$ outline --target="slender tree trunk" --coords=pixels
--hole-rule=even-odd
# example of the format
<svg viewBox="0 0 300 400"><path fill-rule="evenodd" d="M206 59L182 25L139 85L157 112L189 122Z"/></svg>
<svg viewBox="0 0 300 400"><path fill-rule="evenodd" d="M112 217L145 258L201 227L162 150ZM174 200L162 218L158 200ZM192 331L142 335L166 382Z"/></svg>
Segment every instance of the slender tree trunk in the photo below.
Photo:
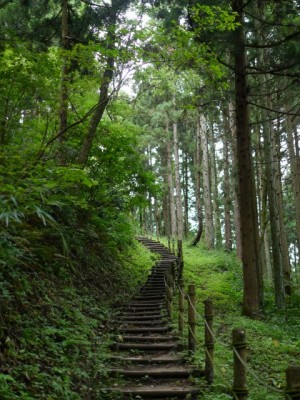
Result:
<svg viewBox="0 0 300 400"><path fill-rule="evenodd" d="M61 35L61 48L63 53L62 58L60 92L59 122L59 131L62 132L66 130L68 125L68 101L69 91L68 87L69 69L69 63L68 58L66 53L68 49L68 0L61 0L61 28L62 26ZM67 163L64 152L63 147L63 143L65 140L65 134L61 134L58 138L59 144L59 149L57 159L59 164L64 165Z"/></svg>
<svg viewBox="0 0 300 400"><path fill-rule="evenodd" d="M167 150L167 170L168 182L169 202L170 224L170 230L171 238L175 240L177 230L176 223L176 217L174 193L173 177L172 164L172 158L171 145L169 127L169 122L167 119L166 128L166 136L167 140L166 144Z"/></svg>
<svg viewBox="0 0 300 400"><path fill-rule="evenodd" d="M191 245L196 246L201 239L203 231L203 215L202 211L201 190L201 167L202 163L201 142L200 121L197 116L196 133L196 148L194 158L195 183L195 190L196 212L198 224L198 228L196 236Z"/></svg>
<svg viewBox="0 0 300 400"><path fill-rule="evenodd" d="M291 175L293 195L295 207L296 225L297 230L298 246L298 253L300 256L300 168L298 168L297 163L295 144L297 142L293 136L293 132L292 119L290 115L286 115L286 124L287 140L289 156ZM288 111L289 109L288 105L286 105L284 110Z"/></svg>
<svg viewBox="0 0 300 400"><path fill-rule="evenodd" d="M242 247L241 228L240 217L239 194L239 184L238 173L237 150L236 123L235 122L235 114L234 105L230 101L228 109L229 124L231 139L231 145L232 170L231 186L234 188L233 193L234 199L233 197L234 217L235 235L236 249L237 257L242 261Z"/></svg>
<svg viewBox="0 0 300 400"><path fill-rule="evenodd" d="M200 123L200 132L202 152L202 160L203 182L203 194L205 214L205 241L207 249L214 249L214 234L213 217L213 213L211 193L211 186L210 167L209 163L208 142L207 130L206 119L202 113L199 117Z"/></svg>
<svg viewBox="0 0 300 400"><path fill-rule="evenodd" d="M271 282L272 278L272 267L270 251L269 232L268 228L269 224L268 216L267 191L266 175L264 167L265 163L264 153L262 147L260 143L260 129L258 129L257 132L258 149L257 154L258 164L257 171L258 169L259 190L260 216L260 224L261 228L260 241L261 258L263 267L263 272L268 281Z"/></svg>
<svg viewBox="0 0 300 400"><path fill-rule="evenodd" d="M163 227L163 235L168 237L169 239L171 234L171 229L169 203L169 198L168 175L167 152L167 147L166 143L163 143L160 148L160 156L162 169L163 183L163 190L162 205Z"/></svg>
<svg viewBox="0 0 300 400"><path fill-rule="evenodd" d="M284 220L283 199L282 181L281 164L281 158L280 151L281 147L280 138L280 123L278 119L278 128L276 133L273 126L272 139L272 153L274 169L274 186L276 198L276 203L280 233L280 245L283 271L285 292L287 295L291 295L291 272L289 254L288 244L285 224ZM273 107L273 106L270 100L268 106Z"/></svg>
<svg viewBox="0 0 300 400"><path fill-rule="evenodd" d="M140 232L141 234L145 233L143 231L143 211L141 205L139 208L139 218Z"/></svg>
<svg viewBox="0 0 300 400"><path fill-rule="evenodd" d="M148 212L149 218L148 216L149 226L149 230L151 237L153 234L154 227L153 218L153 213L152 196L150 192L148 194ZM152 172L153 169L152 164L152 150L151 145L148 145L147 148L147 158L148 162L147 169L148 170Z"/></svg>
<svg viewBox="0 0 300 400"><path fill-rule="evenodd" d="M230 190L229 165L229 154L228 137L230 128L229 125L229 119L227 114L223 111L224 130L223 135L223 149L224 171L224 218L225 240L225 251L230 252L232 249L231 224L231 202L232 202Z"/></svg>
<svg viewBox="0 0 300 400"><path fill-rule="evenodd" d="M275 303L277 308L282 309L285 307L284 285L283 264L283 258L281 234L282 229L279 214L278 201L276 191L276 186L278 186L276 174L277 174L277 163L275 159L274 138L274 132L273 121L269 121L271 116L270 116L268 110L262 109L263 124L262 125L263 130L265 165L266 187L268 198L270 222L271 239L272 247L273 274L275 294ZM270 97L260 100L269 107L272 107ZM262 77L259 81L267 87L266 77ZM262 57L261 63L265 61Z"/></svg>
<svg viewBox="0 0 300 400"><path fill-rule="evenodd" d="M214 226L214 235L216 246L218 247L222 246L222 237L220 217L219 198L218 188L217 169L217 165L215 149L213 126L211 123L211 127L209 136L209 140L210 146L209 146L211 157L210 169L211 171L211 180L212 200L214 220L213 224Z"/></svg>
<svg viewBox="0 0 300 400"><path fill-rule="evenodd" d="M165 183L166 187L165 185L166 190L164 190L163 199L163 212L164 228L163 233L164 231L164 236L168 236L166 237L170 238L171 234L170 212L169 211L169 196L167 190L168 192L167 180Z"/></svg>
<svg viewBox="0 0 300 400"><path fill-rule="evenodd" d="M154 204L155 222L155 232L157 237L161 236L162 232L161 231L161 214L157 198L155 196L154 199Z"/></svg>
<svg viewBox="0 0 300 400"><path fill-rule="evenodd" d="M183 171L183 180L184 208L184 237L187 238L189 233L189 174L188 176L189 168L189 161L188 154L186 153L184 154Z"/></svg>
<svg viewBox="0 0 300 400"><path fill-rule="evenodd" d="M115 57L114 55L116 36L117 8L114 9L116 10L112 12L110 18L110 27L109 32L107 38L107 49L109 50L109 54L107 57L106 66L104 72L102 76L101 82L99 90L99 96L97 105L94 111L90 120L87 132L83 140L78 157L78 163L82 165L86 165L93 141L96 135L97 129L106 108L110 100L109 91L110 84L113 78L114 72ZM113 0L111 8L113 9L117 5L114 5L115 1Z"/></svg>
<svg viewBox="0 0 300 400"><path fill-rule="evenodd" d="M237 145L237 155L239 179L239 196L242 243L243 281L244 281L243 304L243 314L253 318L259 314L261 294L258 277L259 253L259 249L257 248L258 226L254 211L255 200L254 179L251 158L251 145L249 125L249 117L247 92L245 39L243 9L244 5L242 0L232 0L232 9L237 13L237 21L240 25L235 29L235 83L236 105L236 123Z"/></svg>
<svg viewBox="0 0 300 400"><path fill-rule="evenodd" d="M178 130L178 126L177 121L173 123L173 135L174 161L175 179L176 201L176 214L177 224L176 222L177 228L177 239L182 241L183 237L183 215L182 198L181 191L180 172L179 151Z"/></svg>
<svg viewBox="0 0 300 400"><path fill-rule="evenodd" d="M148 193L148 230L151 237L153 234L153 218L152 201L152 197L150 193Z"/></svg>
<svg viewBox="0 0 300 400"><path fill-rule="evenodd" d="M271 145L270 132L268 129L267 124L263 124L265 125L263 130L264 138L265 164L266 162L265 170L266 182L269 204L270 225L271 231L272 250L273 268L274 274L275 300L276 306L281 309L284 307L284 294L283 275L280 240L280 230L276 202L276 194L274 188L274 172L272 166L273 162Z"/></svg>

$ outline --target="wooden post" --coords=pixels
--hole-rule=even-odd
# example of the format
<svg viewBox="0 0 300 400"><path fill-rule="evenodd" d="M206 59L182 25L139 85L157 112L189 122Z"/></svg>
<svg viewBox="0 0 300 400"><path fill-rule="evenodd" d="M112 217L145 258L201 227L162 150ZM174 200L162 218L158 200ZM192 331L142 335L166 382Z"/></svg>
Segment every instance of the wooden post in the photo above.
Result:
<svg viewBox="0 0 300 400"><path fill-rule="evenodd" d="M167 272L166 278L167 280L168 285L172 290L172 294L174 290L174 284L175 280L174 275L173 263L172 263Z"/></svg>
<svg viewBox="0 0 300 400"><path fill-rule="evenodd" d="M286 400L300 400L300 365L291 365L293 366L289 366L286 370L286 391L285 389L286 396Z"/></svg>
<svg viewBox="0 0 300 400"><path fill-rule="evenodd" d="M232 330L232 342L234 351L233 352L234 363L233 367L234 369L233 388L232 388L234 395L234 399L241 400L246 400L248 397L248 390L246 386L246 363L247 347L245 330L242 328L237 328Z"/></svg>
<svg viewBox="0 0 300 400"><path fill-rule="evenodd" d="M204 300L205 310L205 350L206 348L205 357L205 378L208 384L212 384L214 380L214 348L213 325L213 305L211 299Z"/></svg>
<svg viewBox="0 0 300 400"><path fill-rule="evenodd" d="M174 290L175 285L174 285L176 281L176 269L175 265L176 267L176 262L173 262L171 266L171 271L172 281L173 279L172 286Z"/></svg>
<svg viewBox="0 0 300 400"><path fill-rule="evenodd" d="M168 248L170 252L171 250L171 241L169 235L168 237Z"/></svg>
<svg viewBox="0 0 300 400"><path fill-rule="evenodd" d="M180 335L183 335L184 327L184 283L183 279L180 279L179 284L179 308L178 323L178 327Z"/></svg>
<svg viewBox="0 0 300 400"><path fill-rule="evenodd" d="M182 259L183 253L182 244L182 240L179 240L179 238L177 244L178 250L177 254L178 258Z"/></svg>
<svg viewBox="0 0 300 400"><path fill-rule="evenodd" d="M183 253L182 240L178 240L178 271L179 279L181 279L183 274Z"/></svg>
<svg viewBox="0 0 300 400"><path fill-rule="evenodd" d="M175 253L175 240L176 239L172 238L172 251L174 255Z"/></svg>
<svg viewBox="0 0 300 400"><path fill-rule="evenodd" d="M195 341L196 333L196 322L195 301L195 288L196 288L195 284L192 284L188 286L188 349L190 354L194 354L196 347L196 339Z"/></svg>
<svg viewBox="0 0 300 400"><path fill-rule="evenodd" d="M166 298L168 317L171 318L172 316L172 310L173 312L172 301L173 293L172 289L170 285L170 273L168 270L167 273L165 275L166 294Z"/></svg>

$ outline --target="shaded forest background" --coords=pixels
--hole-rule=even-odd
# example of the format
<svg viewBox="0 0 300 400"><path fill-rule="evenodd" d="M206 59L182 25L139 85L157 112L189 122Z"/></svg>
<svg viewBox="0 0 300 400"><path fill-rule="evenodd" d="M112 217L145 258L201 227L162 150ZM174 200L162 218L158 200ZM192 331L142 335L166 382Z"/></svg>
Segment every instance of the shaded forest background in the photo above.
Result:
<svg viewBox="0 0 300 400"><path fill-rule="evenodd" d="M278 310L284 310L291 300L299 295L300 202L299 102L300 25L298 1L253 0L211 1L173 1L135 2L128 0L97 1L81 0L0 0L0 87L0 149L1 191L0 195L1 307L1 357L5 360L20 349L20 336L32 337L32 326L21 327L22 315L32 312L30 303L41 299L39 283L45 278L48 282L59 281L68 286L71 274L85 285L108 295L121 285L126 274L132 276L132 289L152 262L145 253L136 259L131 251L137 233L169 237L170 242L188 239L195 247L199 241L208 249L220 249L236 253L243 267L243 314L256 318L260 316L266 304L266 293L272 293L272 302ZM47 301L41 304L42 313L49 319ZM59 333L50 330L50 334L61 340ZM83 296L79 284L78 297Z"/></svg>

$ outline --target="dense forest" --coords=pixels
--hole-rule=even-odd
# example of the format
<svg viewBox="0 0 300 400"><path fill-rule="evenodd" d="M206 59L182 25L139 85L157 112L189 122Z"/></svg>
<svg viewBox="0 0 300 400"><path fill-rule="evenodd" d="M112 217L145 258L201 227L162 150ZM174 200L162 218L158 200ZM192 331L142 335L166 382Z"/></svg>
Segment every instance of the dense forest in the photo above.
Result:
<svg viewBox="0 0 300 400"><path fill-rule="evenodd" d="M88 399L87 390L98 390L95 381L105 372L101 339L111 307L132 294L156 258L134 241L137 235L160 237L178 250L183 259L189 251L228 255L241 282L241 298L238 303L238 312L254 321L266 318L269 311L288 320L287 309L300 310L300 145L299 141L300 5L299 0L188 0L107 0L0 0L0 183L0 397L4 399ZM50 386L48 379L54 369L55 376Z"/></svg>

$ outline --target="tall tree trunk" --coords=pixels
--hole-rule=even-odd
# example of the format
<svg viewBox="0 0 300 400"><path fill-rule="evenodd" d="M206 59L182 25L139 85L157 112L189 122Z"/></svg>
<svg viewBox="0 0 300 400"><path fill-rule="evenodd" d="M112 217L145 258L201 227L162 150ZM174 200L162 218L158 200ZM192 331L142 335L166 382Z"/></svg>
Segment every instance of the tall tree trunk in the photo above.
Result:
<svg viewBox="0 0 300 400"><path fill-rule="evenodd" d="M230 252L232 249L231 224L231 200L229 170L229 152L228 139L230 127L229 126L229 119L227 114L223 111L224 130L223 135L223 149L224 171L224 213L225 247L225 251Z"/></svg>
<svg viewBox="0 0 300 400"><path fill-rule="evenodd" d="M197 116L196 129L196 146L194 158L194 162L195 184L195 192L196 212L198 224L198 228L196 236L191 245L196 246L201 239L203 231L203 216L202 212L201 189L201 167L202 163L201 150L201 142L200 121Z"/></svg>
<svg viewBox="0 0 300 400"><path fill-rule="evenodd" d="M284 297L283 272L281 253L280 236L280 231L279 222L276 204L276 194L274 186L274 170L271 165L275 164L272 157L271 138L271 133L268 128L268 124L264 123L263 133L264 141L265 163L265 168L266 182L269 205L270 225L271 231L272 253L274 277L275 299L276 306L281 310L285 304Z"/></svg>
<svg viewBox="0 0 300 400"><path fill-rule="evenodd" d="M243 314L253 318L258 315L260 307L260 300L261 296L258 276L259 272L258 268L259 262L259 250L257 245L258 231L258 225L254 209L256 205L254 179L251 158L251 145L249 125L249 116L247 92L245 38L243 8L244 7L243 0L232 0L232 9L237 13L237 21L240 25L235 30L235 84L236 106L237 155L239 179L239 193L240 215L242 243L243 281L244 285L243 300Z"/></svg>
<svg viewBox="0 0 300 400"><path fill-rule="evenodd" d="M281 148L280 137L280 120L278 117L278 128L276 133L273 126L272 139L272 155L274 162L274 188L276 196L276 203L280 233L280 247L281 251L282 265L284 281L285 292L287 295L291 295L291 273L288 244L286 229L284 220L283 197L282 183L281 162L281 157L280 152ZM273 107L270 98L267 102L269 107Z"/></svg>
<svg viewBox="0 0 300 400"><path fill-rule="evenodd" d="M283 229L284 231L282 212L279 208L279 204L278 200L282 193L277 193L277 189L282 185L277 181L280 180L280 175L276 159L276 148L274 126L270 114L267 109L262 108L263 125L262 123L263 132L265 163L266 187L268 196L270 223L272 250L273 270L273 274L275 294L275 303L277 308L281 309L285 308L284 283L283 266L284 262L283 245L284 240L283 235ZM267 80L267 76L264 75L258 78L261 87L263 87L267 90L270 89ZM262 106L266 105L270 110L273 106L270 96L260 99ZM264 65L267 60L266 53L262 52L258 58L261 65ZM257 4L260 14L264 15L263 3L258 2ZM264 34L262 31L261 35L264 39Z"/></svg>
<svg viewBox="0 0 300 400"><path fill-rule="evenodd" d="M178 129L178 125L177 121L173 123L173 138L174 160L175 179L176 201L176 214L177 224L176 222L177 228L177 239L182 241L183 237L183 216L182 199L181 190L180 173L179 152Z"/></svg>
<svg viewBox="0 0 300 400"><path fill-rule="evenodd" d="M158 202L158 200L155 196L154 198L154 205L155 223L155 231L157 238L162 235L161 228L161 215L160 208Z"/></svg>
<svg viewBox="0 0 300 400"><path fill-rule="evenodd" d="M149 231L151 237L153 234L154 227L153 220L153 213L152 196L150 192L148 194L148 211ZM152 150L151 145L148 145L147 148L147 162L148 160L147 170L151 171L151 173L153 169L152 164Z"/></svg>
<svg viewBox="0 0 300 400"><path fill-rule="evenodd" d="M210 145L209 148L211 156L210 171L211 169L211 180L212 200L214 220L213 224L214 226L214 237L216 246L218 247L222 246L222 237L220 217L219 197L218 190L217 167L216 155L215 150L215 145L214 136L213 125L212 123L209 135L209 141Z"/></svg>
<svg viewBox="0 0 300 400"><path fill-rule="evenodd" d="M234 188L233 193L234 221L235 231L236 253L238 258L242 261L242 247L241 230L240 217L239 194L239 184L238 173L237 150L237 143L236 130L235 113L234 106L232 102L230 102L228 108L229 126L231 138L230 142L231 146L232 169L231 186Z"/></svg>
<svg viewBox="0 0 300 400"><path fill-rule="evenodd" d="M200 124L200 131L202 154L202 160L203 182L203 194L205 214L205 241L207 249L214 249L214 234L213 217L213 213L211 193L211 185L210 168L208 148L208 140L206 119L204 115L200 114L199 118Z"/></svg>
<svg viewBox="0 0 300 400"><path fill-rule="evenodd" d="M61 0L61 40L62 58L60 92L59 122L59 132L63 132L67 129L68 121L68 99L69 91L68 87L69 69L69 61L66 53L68 49L68 0ZM59 144L59 149L57 159L59 164L64 165L67 163L64 152L63 145L65 138L65 134L61 134L58 138Z"/></svg>
<svg viewBox="0 0 300 400"><path fill-rule="evenodd" d="M267 191L266 174L264 169L265 161L264 152L260 142L260 125L258 130L257 128L257 140L258 144L257 155L258 165L257 169L259 185L259 193L258 193L260 208L260 225L261 229L260 236L260 250L263 269L263 274L270 283L272 279L272 267L270 251L269 232L268 228L269 224L268 216Z"/></svg>
<svg viewBox="0 0 300 400"><path fill-rule="evenodd" d="M184 154L183 171L183 193L184 197L183 201L184 205L184 237L187 238L189 233L189 173L188 175L189 169L189 158L187 153Z"/></svg>
<svg viewBox="0 0 300 400"><path fill-rule="evenodd" d="M161 162L163 181L163 189L162 206L163 228L163 235L168 237L169 239L171 234L171 229L169 203L169 196L168 179L168 175L167 152L167 147L166 143L164 143L160 146L159 151Z"/></svg>
<svg viewBox="0 0 300 400"><path fill-rule="evenodd" d="M176 223L176 214L175 207L174 190L173 179L172 162L172 158L171 145L169 127L169 122L167 118L166 129L166 137L167 159L167 169L169 201L170 224L170 235L172 239L175 239L177 230Z"/></svg>
<svg viewBox="0 0 300 400"><path fill-rule="evenodd" d="M298 253L300 256L300 169L297 165L297 159L295 145L296 141L293 135L293 129L292 120L291 116L287 114L286 119L286 124L287 140L289 156L291 175L293 195L294 202L295 206L296 226L297 230L298 248ZM289 106L285 104L285 109L286 113L289 110Z"/></svg>

